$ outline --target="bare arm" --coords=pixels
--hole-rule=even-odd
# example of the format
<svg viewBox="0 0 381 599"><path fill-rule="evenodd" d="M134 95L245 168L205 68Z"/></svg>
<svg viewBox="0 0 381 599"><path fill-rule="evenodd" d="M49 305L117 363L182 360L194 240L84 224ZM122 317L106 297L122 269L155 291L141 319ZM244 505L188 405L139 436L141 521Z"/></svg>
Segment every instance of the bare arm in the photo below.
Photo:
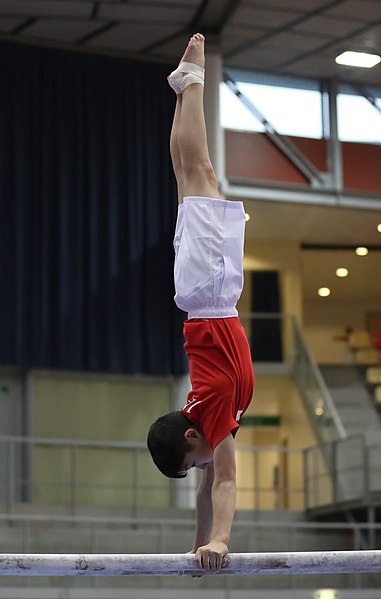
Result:
<svg viewBox="0 0 381 599"><path fill-rule="evenodd" d="M212 527L209 541L206 545L198 547L196 553L196 560L199 567L204 569L213 570L219 570L222 564L223 558L227 553L232 523L234 517L236 502L236 478L235 455L235 443L233 438L230 433L216 448L214 452L214 475L211 490L212 520Z"/></svg>
<svg viewBox="0 0 381 599"><path fill-rule="evenodd" d="M210 541L211 535L213 517L212 500L211 494L214 477L214 466L212 464L203 470L196 497L196 529L193 550L194 554L199 547L205 545Z"/></svg>

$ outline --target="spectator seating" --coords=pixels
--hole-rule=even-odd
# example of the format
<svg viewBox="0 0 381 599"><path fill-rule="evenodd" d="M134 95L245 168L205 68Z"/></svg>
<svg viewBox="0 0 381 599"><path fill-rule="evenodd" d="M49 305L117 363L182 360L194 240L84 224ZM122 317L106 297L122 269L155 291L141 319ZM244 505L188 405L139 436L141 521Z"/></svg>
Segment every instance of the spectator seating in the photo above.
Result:
<svg viewBox="0 0 381 599"><path fill-rule="evenodd" d="M377 348L377 349L381 350L381 332L376 332L378 333L372 333L371 335L371 339L373 347Z"/></svg>
<svg viewBox="0 0 381 599"><path fill-rule="evenodd" d="M371 335L368 331L364 330L355 330L350 333L349 340L349 344L352 350L366 349L372 347Z"/></svg>
<svg viewBox="0 0 381 599"><path fill-rule="evenodd" d="M367 368L366 373L366 380L367 384L373 392L374 401L377 407L377 409L381 411L381 366L377 367L373 366Z"/></svg>
<svg viewBox="0 0 381 599"><path fill-rule="evenodd" d="M367 366L368 365L372 365L381 364L381 333L372 333L372 334L365 330L354 330L349 337L349 344L354 356L354 360L355 364Z"/></svg>
<svg viewBox="0 0 381 599"><path fill-rule="evenodd" d="M381 407L381 385L380 385L375 388L375 394L374 396L376 405Z"/></svg>
<svg viewBox="0 0 381 599"><path fill-rule="evenodd" d="M366 373L366 380L368 384L377 385L381 385L381 367L368 367Z"/></svg>

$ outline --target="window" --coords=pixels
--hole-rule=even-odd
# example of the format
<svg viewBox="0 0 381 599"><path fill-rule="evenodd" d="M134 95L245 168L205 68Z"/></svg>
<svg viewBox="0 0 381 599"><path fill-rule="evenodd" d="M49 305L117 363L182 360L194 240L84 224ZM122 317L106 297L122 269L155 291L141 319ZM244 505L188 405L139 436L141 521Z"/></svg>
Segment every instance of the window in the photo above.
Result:
<svg viewBox="0 0 381 599"><path fill-rule="evenodd" d="M301 80L297 78L288 78L268 74L252 73L245 71L231 70L231 75L240 91L280 134L318 139L324 137L323 128L322 101L324 97L319 88L319 80ZM381 143L381 89L372 87L366 92L375 98L378 110L349 84L341 83L337 97L338 135L341 141L372 143ZM220 94L221 123L224 128L243 131L262 132L266 129L259 118L233 92L225 83L221 83Z"/></svg>
<svg viewBox="0 0 381 599"><path fill-rule="evenodd" d="M339 93L337 99L338 127L338 136L341 141L346 141L372 143L381 143L381 113L364 97L358 95ZM376 98L376 105L381 109L381 98Z"/></svg>
<svg viewBox="0 0 381 599"><path fill-rule="evenodd" d="M239 82L238 87L244 96L249 99L278 132L286 135L318 138L322 138L322 119L321 94L318 90ZM261 123L232 91L224 82L221 86L221 123L224 128L246 131L265 131L264 127Z"/></svg>

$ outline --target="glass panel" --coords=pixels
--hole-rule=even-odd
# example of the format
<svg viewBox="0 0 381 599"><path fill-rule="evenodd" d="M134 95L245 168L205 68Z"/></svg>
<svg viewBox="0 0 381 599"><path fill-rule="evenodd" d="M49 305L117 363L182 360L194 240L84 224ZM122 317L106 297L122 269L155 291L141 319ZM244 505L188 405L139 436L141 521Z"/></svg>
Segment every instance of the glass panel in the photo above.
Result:
<svg viewBox="0 0 381 599"><path fill-rule="evenodd" d="M134 463L134 454L132 450L122 450L110 448L94 448L78 447L75 451L75 481L74 479L76 501L79 505L112 506L129 506L134 505L134 490L136 485Z"/></svg>
<svg viewBox="0 0 381 599"><path fill-rule="evenodd" d="M255 106L279 133L286 135L299 136L313 138L322 138L322 128L321 95L319 91L267 85L238 82L239 89ZM262 124L225 84L221 84L221 124L225 128L247 131L265 131Z"/></svg>
<svg viewBox="0 0 381 599"><path fill-rule="evenodd" d="M154 465L151 457L149 453L145 451L139 451L136 455L136 469L137 505L142 508L153 507L170 507L171 497L171 484L168 478L164 477Z"/></svg>
<svg viewBox="0 0 381 599"><path fill-rule="evenodd" d="M71 480L71 459L69 447L51 446L33 446L32 451L32 471L33 475L32 486L32 499L34 503L51 504L65 504L70 503L72 499Z"/></svg>
<svg viewBox="0 0 381 599"><path fill-rule="evenodd" d="M328 505L333 502L332 465L332 445L327 445L308 449L306 453L306 508L312 508L324 505Z"/></svg>
<svg viewBox="0 0 381 599"><path fill-rule="evenodd" d="M336 411L328 390L321 376L318 368L312 360L301 334L295 322L294 323L294 372L300 391L305 402L315 428L318 434L320 439L323 443L336 440L340 437L339 424L342 427L339 416Z"/></svg>
<svg viewBox="0 0 381 599"><path fill-rule="evenodd" d="M373 492L381 492L381 433L380 435L379 444L374 443L368 448L369 470L369 490Z"/></svg>
<svg viewBox="0 0 381 599"><path fill-rule="evenodd" d="M335 445L336 449L335 454L336 496L336 501L345 501L362 498L365 492L364 467L364 441L363 437L353 437L340 442Z"/></svg>
<svg viewBox="0 0 381 599"><path fill-rule="evenodd" d="M267 449L263 448L244 449L238 446L236 455L237 469L237 481L238 491L237 508L243 510L263 509L267 510L298 509L304 509L303 450L284 450L276 447Z"/></svg>
<svg viewBox="0 0 381 599"><path fill-rule="evenodd" d="M81 506L139 507L169 507L170 497L170 482L155 469L151 459L146 450L125 448L69 446L47 446L33 447L33 501L45 504L65 504L69 503Z"/></svg>
<svg viewBox="0 0 381 599"><path fill-rule="evenodd" d="M381 143L381 115L370 103L365 97L346 94L338 94L337 98L338 118L338 130L339 140L346 141ZM381 99L377 98L377 104L381 109Z"/></svg>
<svg viewBox="0 0 381 599"><path fill-rule="evenodd" d="M263 132L265 129L261 123L239 99L225 83L220 83L220 117L221 125L223 128L241 131L252 131Z"/></svg>

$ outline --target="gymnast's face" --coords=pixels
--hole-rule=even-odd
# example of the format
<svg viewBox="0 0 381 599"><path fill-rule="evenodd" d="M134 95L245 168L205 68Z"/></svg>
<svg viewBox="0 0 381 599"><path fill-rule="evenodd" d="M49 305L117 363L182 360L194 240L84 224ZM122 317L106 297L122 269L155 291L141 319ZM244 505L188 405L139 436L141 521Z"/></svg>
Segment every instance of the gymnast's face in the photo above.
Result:
<svg viewBox="0 0 381 599"><path fill-rule="evenodd" d="M203 434L194 428L189 428L184 434L185 438L192 449L185 454L184 465L184 470L188 470L194 467L205 469L209 464L213 462L213 451L207 443Z"/></svg>

